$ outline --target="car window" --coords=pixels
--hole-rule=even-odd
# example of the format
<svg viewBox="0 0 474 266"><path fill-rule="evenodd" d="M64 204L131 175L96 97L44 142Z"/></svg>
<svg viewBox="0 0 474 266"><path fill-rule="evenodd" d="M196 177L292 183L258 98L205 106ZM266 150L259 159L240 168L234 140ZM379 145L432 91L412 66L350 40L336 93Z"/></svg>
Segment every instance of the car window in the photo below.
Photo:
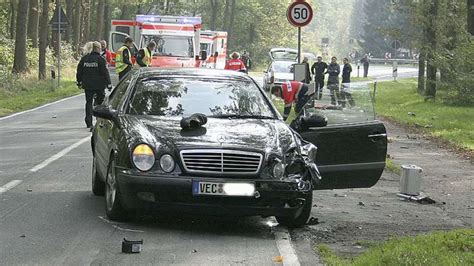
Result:
<svg viewBox="0 0 474 266"><path fill-rule="evenodd" d="M274 72L281 73L292 73L293 69L293 66L294 62L274 62L273 65Z"/></svg>
<svg viewBox="0 0 474 266"><path fill-rule="evenodd" d="M321 116L325 116L328 120L328 125L364 122L375 120L375 111L370 91L370 86L366 83L349 83L345 84L342 84L338 94L335 90L334 94L337 104L331 104L331 92L324 86L323 91L322 98L317 101L314 97L309 100L306 106L307 115L315 114Z"/></svg>
<svg viewBox="0 0 474 266"><path fill-rule="evenodd" d="M114 109L118 109L119 106L123 99L129 85L132 79L132 75L129 74L120 82L114 90L109 97L109 105Z"/></svg>
<svg viewBox="0 0 474 266"><path fill-rule="evenodd" d="M141 80L137 82L134 95L128 113L138 115L177 116L187 116L197 113L201 113L210 116L230 115L255 116L262 116L275 117L272 109L260 90L256 86L253 82L249 81L235 80L225 80L186 78L182 78L162 79L155 78Z"/></svg>

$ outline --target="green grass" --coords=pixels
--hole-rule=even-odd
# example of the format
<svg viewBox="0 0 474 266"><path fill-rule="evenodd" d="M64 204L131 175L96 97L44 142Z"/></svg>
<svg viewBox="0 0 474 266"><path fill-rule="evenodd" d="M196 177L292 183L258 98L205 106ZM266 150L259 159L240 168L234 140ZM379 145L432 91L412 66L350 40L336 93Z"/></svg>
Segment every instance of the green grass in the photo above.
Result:
<svg viewBox="0 0 474 266"><path fill-rule="evenodd" d="M316 250L320 253L325 264L330 265L415 265L474 265L474 229L460 229L447 232L434 232L427 235L421 235L414 237L395 238L387 241L382 244L370 248L363 254L353 259L344 259L339 257L325 245L320 245L316 246Z"/></svg>
<svg viewBox="0 0 474 266"><path fill-rule="evenodd" d="M400 123L419 128L432 136L446 141L460 148L467 150L474 150L474 107L451 106L446 105L439 101L425 101L423 97L416 92L417 83L416 79L404 79L397 82L382 82L378 83L376 95L376 109L378 114ZM407 113L413 113L414 115L410 115Z"/></svg>
<svg viewBox="0 0 474 266"><path fill-rule="evenodd" d="M398 175L402 174L401 173L401 166L397 164L392 160L388 158L387 157L386 162L385 169Z"/></svg>
<svg viewBox="0 0 474 266"><path fill-rule="evenodd" d="M8 88L10 89L0 89L0 117L26 110L51 102L70 96L78 94L82 92L82 90L78 89L74 81L68 80L63 81L61 87L52 92L51 88L53 86L51 81L37 81L29 80L27 81L22 81L22 89Z"/></svg>

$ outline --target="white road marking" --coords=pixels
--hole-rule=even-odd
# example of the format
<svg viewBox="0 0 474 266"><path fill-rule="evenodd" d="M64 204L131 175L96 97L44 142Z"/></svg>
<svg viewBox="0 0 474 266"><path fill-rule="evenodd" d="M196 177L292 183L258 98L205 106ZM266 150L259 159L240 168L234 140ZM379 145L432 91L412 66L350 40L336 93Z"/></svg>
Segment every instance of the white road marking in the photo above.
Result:
<svg viewBox="0 0 474 266"><path fill-rule="evenodd" d="M8 183L1 187L0 188L0 194L1 194L15 187L24 181L20 180L13 180L9 182Z"/></svg>
<svg viewBox="0 0 474 266"><path fill-rule="evenodd" d="M287 229L282 227L283 226L276 226L274 231L275 239L277 246L279 252L283 259L283 265L299 266L300 264L296 252L293 247L289 233Z"/></svg>
<svg viewBox="0 0 474 266"><path fill-rule="evenodd" d="M90 140L90 136L89 136L82 139L68 147L62 150L56 154L47 159L41 163L35 166L31 169L29 170L32 172L37 172L37 171L42 169L51 163L55 161L68 153L82 144L89 140Z"/></svg>
<svg viewBox="0 0 474 266"><path fill-rule="evenodd" d="M55 104L71 99L80 96L84 94L82 93L77 95L76 95L66 98L64 98L54 102L39 106L35 108L12 114L8 116L2 117L1 116L0 121L15 117L16 116L30 112L35 111L42 108Z"/></svg>

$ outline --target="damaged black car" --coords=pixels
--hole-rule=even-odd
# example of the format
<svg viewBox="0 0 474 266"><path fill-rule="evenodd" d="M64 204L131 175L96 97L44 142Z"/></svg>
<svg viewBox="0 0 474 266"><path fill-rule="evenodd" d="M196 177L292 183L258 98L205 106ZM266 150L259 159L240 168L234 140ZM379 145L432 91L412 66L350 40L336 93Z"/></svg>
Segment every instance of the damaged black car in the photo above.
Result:
<svg viewBox="0 0 474 266"><path fill-rule="evenodd" d="M385 129L380 121L372 121L341 126L326 125L326 119L317 119L318 114L307 112L297 117L291 127L286 124L267 95L254 80L245 74L227 71L199 69L141 69L131 73L120 82L103 105L94 107L94 115L98 118L91 139L93 157L92 190L95 195L105 195L106 215L113 220L119 220L137 212L163 212L167 211L213 215L252 216L275 216L279 223L292 227L302 226L308 221L312 207L313 190L355 187L370 187L378 181L385 165L386 143Z"/></svg>

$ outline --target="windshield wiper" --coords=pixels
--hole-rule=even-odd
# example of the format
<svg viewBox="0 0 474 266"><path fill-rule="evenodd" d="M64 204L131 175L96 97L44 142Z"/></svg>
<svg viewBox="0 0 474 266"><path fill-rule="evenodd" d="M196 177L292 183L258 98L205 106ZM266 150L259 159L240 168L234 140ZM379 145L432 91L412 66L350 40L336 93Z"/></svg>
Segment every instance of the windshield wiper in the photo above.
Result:
<svg viewBox="0 0 474 266"><path fill-rule="evenodd" d="M256 115L249 115L231 114L223 114L219 115L212 115L207 117L218 118L227 118L248 119L275 119L275 118L270 116Z"/></svg>

